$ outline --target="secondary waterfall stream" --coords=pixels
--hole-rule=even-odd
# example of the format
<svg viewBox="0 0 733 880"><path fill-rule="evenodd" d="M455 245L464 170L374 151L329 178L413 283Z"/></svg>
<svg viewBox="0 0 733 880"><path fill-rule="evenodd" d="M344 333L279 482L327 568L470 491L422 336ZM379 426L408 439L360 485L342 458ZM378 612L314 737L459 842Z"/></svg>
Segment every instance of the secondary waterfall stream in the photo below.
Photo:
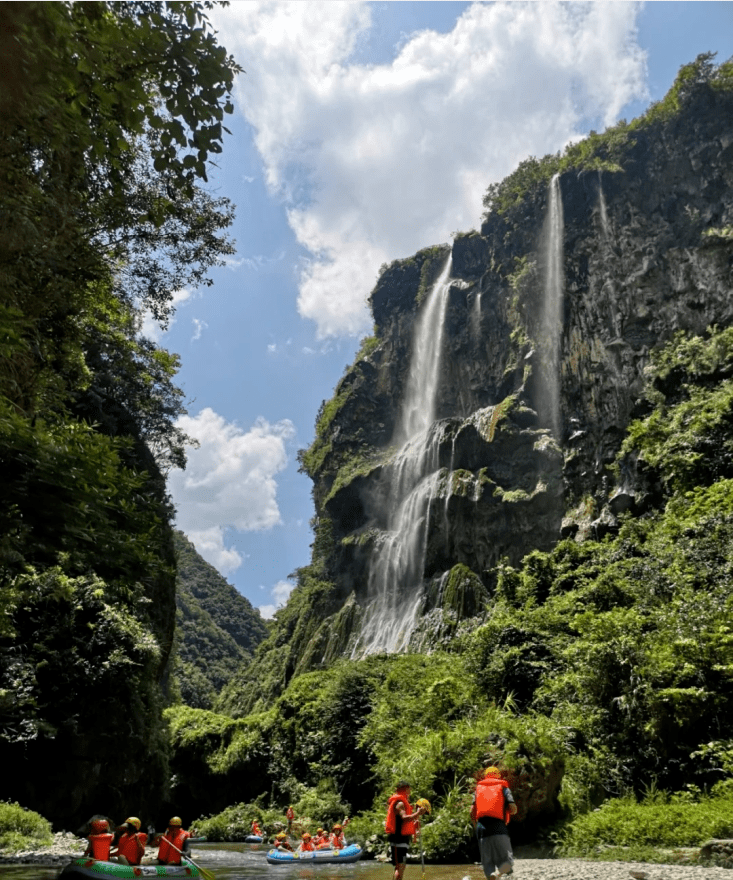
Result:
<svg viewBox="0 0 733 880"><path fill-rule="evenodd" d="M386 528L372 552L368 586L370 601L366 609L360 636L352 653L354 657L372 653L397 652L406 647L415 625L423 594L423 580L429 509L440 475L438 453L443 430L435 421L437 391L439 387L444 328L452 262L450 257L423 303L414 327L410 365L399 417L393 439L399 448L390 465L386 468L387 492Z"/></svg>
<svg viewBox="0 0 733 880"><path fill-rule="evenodd" d="M551 428L555 437L559 439L561 426L560 399L560 360L563 322L564 276L564 218L559 174L555 174L550 181L548 200L548 210L543 229L544 289L543 293L541 363L544 399L540 401L540 412L543 422Z"/></svg>

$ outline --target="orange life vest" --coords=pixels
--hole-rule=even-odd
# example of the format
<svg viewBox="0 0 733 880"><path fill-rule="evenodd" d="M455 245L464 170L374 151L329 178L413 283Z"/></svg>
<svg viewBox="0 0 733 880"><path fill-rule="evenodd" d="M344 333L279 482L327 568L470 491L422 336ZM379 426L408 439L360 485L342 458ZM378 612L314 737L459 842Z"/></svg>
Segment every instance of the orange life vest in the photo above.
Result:
<svg viewBox="0 0 733 880"><path fill-rule="evenodd" d="M345 840L343 832L336 834L335 832L330 834L328 841L331 847L338 849L346 847Z"/></svg>
<svg viewBox="0 0 733 880"><path fill-rule="evenodd" d="M392 834L399 833L405 836L411 836L415 831L415 819L402 819L400 831L397 832L398 821L399 815L396 811L396 805L399 801L404 805L405 811L408 815L412 814L413 809L403 794L397 793L389 797L388 806L387 817L385 821L385 830L387 834Z"/></svg>
<svg viewBox="0 0 733 880"><path fill-rule="evenodd" d="M309 841L304 841L299 845L298 850L302 852L309 851L314 851L315 849L312 840L307 840Z"/></svg>
<svg viewBox="0 0 733 880"><path fill-rule="evenodd" d="M505 780L493 777L486 777L478 781L476 789L475 812L475 818L490 817L501 819L508 824L510 820L510 814L504 798L504 789L509 787Z"/></svg>
<svg viewBox="0 0 733 880"><path fill-rule="evenodd" d="M111 833L102 833L98 834L90 834L88 838L91 848L91 857L96 860L106 861L109 860L110 850L111 845L114 835Z"/></svg>
<svg viewBox="0 0 733 880"><path fill-rule="evenodd" d="M139 865L145 850L145 844L147 840L147 834L143 832L125 833L119 839L117 847L117 855L125 857L130 865Z"/></svg>
<svg viewBox="0 0 733 880"><path fill-rule="evenodd" d="M190 832L179 828L177 832L171 837L167 831L161 839L158 854L158 859L167 863L177 865L181 863L181 855L172 847L176 847L179 850L183 850L185 842L191 836Z"/></svg>

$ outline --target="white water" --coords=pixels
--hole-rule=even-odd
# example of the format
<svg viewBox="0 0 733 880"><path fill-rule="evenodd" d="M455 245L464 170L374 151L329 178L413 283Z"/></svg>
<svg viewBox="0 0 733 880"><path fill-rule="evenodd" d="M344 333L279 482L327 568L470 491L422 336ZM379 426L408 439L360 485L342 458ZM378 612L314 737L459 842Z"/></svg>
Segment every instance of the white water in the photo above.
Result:
<svg viewBox="0 0 733 880"><path fill-rule="evenodd" d="M439 382L446 309L450 284L451 258L426 297L415 324L409 371L394 439L401 446L384 476L388 481L386 530L378 546L373 549L370 566L368 590L370 601L366 609L359 638L352 652L352 658L374 653L395 653L407 647L422 603L425 554L431 504L439 481L439 450L444 431L440 424L435 424L436 404Z"/></svg>
<svg viewBox="0 0 733 880"><path fill-rule="evenodd" d="M603 234L606 241L610 241L610 227L606 203L603 190L600 172L599 173L599 213Z"/></svg>
<svg viewBox="0 0 733 880"><path fill-rule="evenodd" d="M559 175L554 175L550 183L547 215L543 229L544 261L545 270L542 323L541 367L543 374L544 399L539 403L543 419L552 429L555 436L559 438L561 421L560 404L560 359L563 321L564 275L564 224L562 198Z"/></svg>

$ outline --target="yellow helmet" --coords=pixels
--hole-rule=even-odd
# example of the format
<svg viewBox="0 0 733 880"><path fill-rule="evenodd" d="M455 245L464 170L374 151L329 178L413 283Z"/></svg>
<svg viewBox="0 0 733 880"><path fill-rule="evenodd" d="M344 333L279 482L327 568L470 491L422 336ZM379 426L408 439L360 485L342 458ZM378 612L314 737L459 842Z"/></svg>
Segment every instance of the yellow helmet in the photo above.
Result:
<svg viewBox="0 0 733 880"><path fill-rule="evenodd" d="M490 777L488 776L497 777L501 777L501 771L495 766L491 766L486 769L484 773L484 777Z"/></svg>
<svg viewBox="0 0 733 880"><path fill-rule="evenodd" d="M171 826L180 826L182 825L182 821L180 817L176 816L174 816L169 820L168 825Z"/></svg>
<svg viewBox="0 0 733 880"><path fill-rule="evenodd" d="M125 820L125 824L132 824L138 832L141 826L141 822L139 818L135 817L130 817ZM180 820L179 823L180 825Z"/></svg>

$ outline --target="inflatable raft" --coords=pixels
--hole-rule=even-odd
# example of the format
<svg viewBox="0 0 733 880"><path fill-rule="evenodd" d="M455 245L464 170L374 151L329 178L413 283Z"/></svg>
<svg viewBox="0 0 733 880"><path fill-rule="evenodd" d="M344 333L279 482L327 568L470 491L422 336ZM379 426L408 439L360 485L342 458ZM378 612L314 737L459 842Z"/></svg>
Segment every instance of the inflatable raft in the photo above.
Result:
<svg viewBox="0 0 733 880"><path fill-rule="evenodd" d="M269 850L265 858L269 864L309 863L343 863L356 862L361 858L362 848L356 844L351 844L342 849L322 849L304 852L292 852L275 849Z"/></svg>
<svg viewBox="0 0 733 880"><path fill-rule="evenodd" d="M245 837L244 840L245 843L260 843L264 840L261 836L250 834Z"/></svg>
<svg viewBox="0 0 733 880"><path fill-rule="evenodd" d="M196 866L189 862L174 866L170 865L148 865L130 866L108 861L101 861L84 857L73 860L61 872L58 880L73 880L73 878L86 878L115 877L128 879L161 877L168 878L201 878L201 873Z"/></svg>

